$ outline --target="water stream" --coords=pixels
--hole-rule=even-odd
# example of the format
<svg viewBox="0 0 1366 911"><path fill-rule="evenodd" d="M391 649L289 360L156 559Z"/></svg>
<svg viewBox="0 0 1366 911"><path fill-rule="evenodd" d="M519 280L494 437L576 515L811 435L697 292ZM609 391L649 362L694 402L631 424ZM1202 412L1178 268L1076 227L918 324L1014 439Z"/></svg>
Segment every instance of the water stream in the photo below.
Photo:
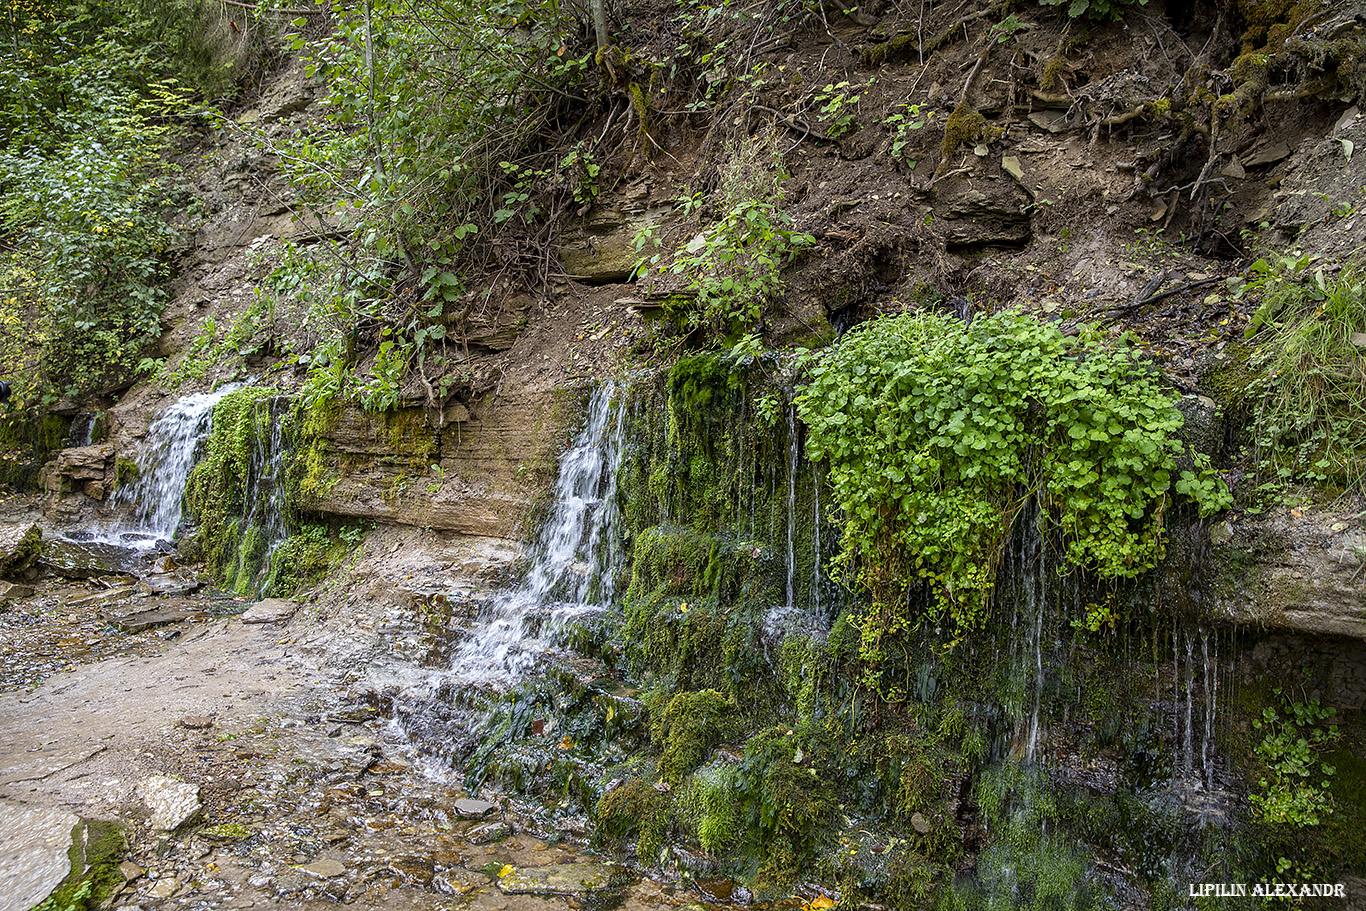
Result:
<svg viewBox="0 0 1366 911"><path fill-rule="evenodd" d="M187 481L211 428L214 407L228 394L240 388L242 384L227 384L211 392L186 396L168 408L149 426L143 447L136 456L137 479L119 488L112 505L132 505L130 513L98 533L96 540L144 549L149 549L173 541L182 519L183 497Z"/></svg>
<svg viewBox="0 0 1366 911"><path fill-rule="evenodd" d="M612 605L617 578L625 559L617 533L617 472L623 449L626 408L617 406L615 384L606 383L596 389L590 399L585 426L572 447L561 458L551 514L541 529L524 583L494 599L482 619L452 658L450 669L458 679L473 683L506 682L522 676L554 642L557 633L575 619Z"/></svg>

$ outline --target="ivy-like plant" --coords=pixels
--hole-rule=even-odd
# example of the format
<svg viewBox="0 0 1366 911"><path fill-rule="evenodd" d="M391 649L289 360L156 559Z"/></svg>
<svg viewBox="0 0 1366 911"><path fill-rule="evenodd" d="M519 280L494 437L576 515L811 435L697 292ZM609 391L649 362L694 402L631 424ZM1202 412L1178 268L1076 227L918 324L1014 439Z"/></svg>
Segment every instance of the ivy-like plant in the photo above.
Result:
<svg viewBox="0 0 1366 911"><path fill-rule="evenodd" d="M829 478L846 518L840 563L853 582L871 592L873 606L863 622L864 658L875 664L883 638L919 621L907 606L911 588L929 586L933 613L950 615L963 630L983 620L1005 542L1026 501L1036 497L1069 562L1105 578L1131 577L1153 567L1164 554L1163 519L1174 494L1191 497L1206 514L1231 502L1225 486L1202 465L1179 469L1186 447L1174 436L1184 421L1159 377L1129 348L1109 343L1092 327L1071 337L1025 313L1009 310L966 324L952 316L913 312L864 324L811 363L810 380L796 400L807 429L808 456L829 461Z"/></svg>

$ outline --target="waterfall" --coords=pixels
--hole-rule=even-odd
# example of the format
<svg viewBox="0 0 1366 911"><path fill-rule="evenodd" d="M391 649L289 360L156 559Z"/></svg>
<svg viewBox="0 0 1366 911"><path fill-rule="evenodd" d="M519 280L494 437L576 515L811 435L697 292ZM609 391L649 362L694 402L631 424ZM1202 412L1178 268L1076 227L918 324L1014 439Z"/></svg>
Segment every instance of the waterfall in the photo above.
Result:
<svg viewBox="0 0 1366 911"><path fill-rule="evenodd" d="M146 549L173 540L181 521L183 496L188 476L195 463L201 445L209 433L214 408L223 397L240 388L242 384L227 384L212 392L193 395L181 399L171 406L149 426L144 445L135 458L138 474L136 480L120 488L113 501L115 505L131 504L134 508L128 519L105 532L105 541Z"/></svg>
<svg viewBox="0 0 1366 911"><path fill-rule="evenodd" d="M264 419L256 422L257 427L270 426L269 434L257 433L244 491L245 514L240 527L252 540L238 549L236 569L228 575L237 582L238 591L250 591L259 596L263 595L270 580L275 551L289 534L285 522L286 492L283 474L285 466L286 445L281 419L285 405L291 400L281 396L258 399L253 407L267 410Z"/></svg>
<svg viewBox="0 0 1366 911"><path fill-rule="evenodd" d="M573 619L608 606L615 596L615 579L625 558L616 531L617 517L616 484L623 447L626 409L616 404L616 385L607 383L595 390L590 400L586 425L569 451L561 459L551 515L541 530L526 579L517 589L498 596L489 606L483 623L474 630L452 659L451 668L456 677L471 682L515 679L535 664L538 655L552 646L555 634Z"/></svg>
<svg viewBox="0 0 1366 911"><path fill-rule="evenodd" d="M788 477L786 571L785 604L789 607L795 606L795 574L796 498L798 470L798 436L796 422L796 406L791 404L787 411L787 418L789 442L788 453Z"/></svg>

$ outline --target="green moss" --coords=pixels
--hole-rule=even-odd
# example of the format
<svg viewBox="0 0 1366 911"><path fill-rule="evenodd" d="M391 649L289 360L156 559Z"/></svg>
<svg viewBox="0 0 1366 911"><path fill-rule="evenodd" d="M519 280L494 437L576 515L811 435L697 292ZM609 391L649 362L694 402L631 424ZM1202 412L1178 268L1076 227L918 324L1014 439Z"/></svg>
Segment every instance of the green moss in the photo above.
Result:
<svg viewBox="0 0 1366 911"><path fill-rule="evenodd" d="M941 149L939 171L946 170L951 156L965 144L974 143L983 137L987 128L985 119L974 107L964 100L954 109L945 122L943 138L941 144Z"/></svg>
<svg viewBox="0 0 1366 911"><path fill-rule="evenodd" d="M718 691L710 689L697 692L682 692L673 697L659 719L654 723L653 738L662 749L661 772L667 783L676 784L686 775L702 764L709 749L723 740L732 729L735 712L735 705Z"/></svg>
<svg viewBox="0 0 1366 911"><path fill-rule="evenodd" d="M68 852L71 874L48 898L37 906L33 911L88 911L99 907L124 881L119 868L126 846L124 831L114 823L92 820L82 820L72 831L72 842Z"/></svg>
<svg viewBox="0 0 1366 911"><path fill-rule="evenodd" d="M671 830L672 793L657 789L653 784L637 779L625 782L602 796L595 809L599 835L612 847L623 850L629 840L634 839L637 856L645 863L653 863Z"/></svg>

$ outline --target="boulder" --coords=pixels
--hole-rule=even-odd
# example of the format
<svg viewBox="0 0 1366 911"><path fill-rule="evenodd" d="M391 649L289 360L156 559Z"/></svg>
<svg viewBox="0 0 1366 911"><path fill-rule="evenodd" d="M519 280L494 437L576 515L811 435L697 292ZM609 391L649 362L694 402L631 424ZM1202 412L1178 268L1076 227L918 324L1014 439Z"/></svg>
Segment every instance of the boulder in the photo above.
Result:
<svg viewBox="0 0 1366 911"><path fill-rule="evenodd" d="M42 902L61 884L71 871L70 851L73 833L80 822L79 818L67 812L0 801L0 883L4 884L4 893L0 898L0 907L8 911L27 911Z"/></svg>
<svg viewBox="0 0 1366 911"><path fill-rule="evenodd" d="M0 525L0 577L11 577L22 573L36 563L42 548L41 543L42 531L34 521L22 523Z"/></svg>
<svg viewBox="0 0 1366 911"><path fill-rule="evenodd" d="M563 237L559 249L560 261L566 272L575 279L591 284L621 283L629 279L639 258L634 245L635 236L641 225L618 209L603 207L593 209L577 233Z"/></svg>
<svg viewBox="0 0 1366 911"><path fill-rule="evenodd" d="M140 782L136 788L137 795L143 802L150 814L149 824L154 830L173 832L197 816L201 810L198 786L169 776L152 776Z"/></svg>

